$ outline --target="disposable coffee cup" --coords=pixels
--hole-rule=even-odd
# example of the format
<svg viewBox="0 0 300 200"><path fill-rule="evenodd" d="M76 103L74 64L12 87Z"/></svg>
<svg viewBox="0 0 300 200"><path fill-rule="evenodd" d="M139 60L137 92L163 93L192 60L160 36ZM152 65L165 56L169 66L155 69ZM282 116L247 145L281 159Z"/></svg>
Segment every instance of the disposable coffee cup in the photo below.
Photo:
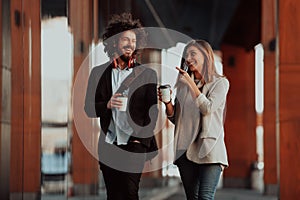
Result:
<svg viewBox="0 0 300 200"><path fill-rule="evenodd" d="M169 85L161 85L159 88L160 91L162 96L160 97L162 97L162 101L166 103L169 102L170 102L171 98L171 96L170 92L171 86Z"/></svg>
<svg viewBox="0 0 300 200"><path fill-rule="evenodd" d="M127 103L128 97L122 96L123 97L118 97L118 99L122 101L122 107L119 108L119 111L126 111L127 105Z"/></svg>

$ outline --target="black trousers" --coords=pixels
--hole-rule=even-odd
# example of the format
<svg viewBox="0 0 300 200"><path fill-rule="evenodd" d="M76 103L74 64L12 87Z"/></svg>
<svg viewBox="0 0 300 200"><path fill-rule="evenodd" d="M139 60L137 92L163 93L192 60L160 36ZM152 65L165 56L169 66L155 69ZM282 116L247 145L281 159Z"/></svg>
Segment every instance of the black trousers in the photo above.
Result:
<svg viewBox="0 0 300 200"><path fill-rule="evenodd" d="M146 152L146 148L143 144L130 142L126 145L122 145L116 146L121 149L126 151L130 154L125 154L122 158L117 156L113 156L115 153L108 152L109 146L106 146L112 144L105 144L106 148L105 155L106 159L117 159L121 161L119 165L110 165L110 162L104 162L100 160L100 168L102 172L106 188L107 194L107 200L138 200L139 198L138 193L139 189L139 185L145 161L145 157L141 156ZM140 169L133 172L125 170L131 166L135 169ZM122 166L127 165L126 168ZM116 161L111 163L116 163ZM134 152L136 153L129 153Z"/></svg>

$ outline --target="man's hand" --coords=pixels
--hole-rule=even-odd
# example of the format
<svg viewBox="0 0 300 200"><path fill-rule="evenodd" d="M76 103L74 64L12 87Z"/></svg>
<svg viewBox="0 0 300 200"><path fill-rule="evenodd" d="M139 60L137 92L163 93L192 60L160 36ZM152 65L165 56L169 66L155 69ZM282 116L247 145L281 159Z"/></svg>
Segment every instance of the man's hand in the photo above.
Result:
<svg viewBox="0 0 300 200"><path fill-rule="evenodd" d="M117 98L123 95L119 93L117 93L113 95L109 101L108 100L107 107L109 109L116 108L120 109L118 108L122 107L122 101L119 99Z"/></svg>

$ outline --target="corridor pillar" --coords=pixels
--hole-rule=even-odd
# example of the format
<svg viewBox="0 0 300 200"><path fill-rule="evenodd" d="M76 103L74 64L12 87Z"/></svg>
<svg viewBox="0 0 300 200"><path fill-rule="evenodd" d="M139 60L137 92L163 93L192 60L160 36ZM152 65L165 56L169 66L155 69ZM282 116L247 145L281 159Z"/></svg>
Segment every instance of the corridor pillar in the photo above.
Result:
<svg viewBox="0 0 300 200"><path fill-rule="evenodd" d="M41 44L40 32L41 27L40 16L40 1L36 0L26 1L10 0L11 26L11 127L10 150L10 200L21 199L37 199L40 195L40 179L41 169L40 165L41 149L41 70L40 72L41 60L40 52Z"/></svg>
<svg viewBox="0 0 300 200"><path fill-rule="evenodd" d="M294 0L278 0L279 45L278 70L279 75L278 80L278 93L279 111L278 122L280 125L278 128L279 133L280 149L280 199L283 200L298 199L300 195L300 188L298 183L300 182L300 173L299 169L300 163L299 157L300 147L300 139L299 135L300 125L300 106L299 108L300 97L299 93L300 89L300 59L299 55L300 49L300 37L299 39L300 28L299 24L300 20L300 1Z"/></svg>
<svg viewBox="0 0 300 200"><path fill-rule="evenodd" d="M264 131L264 174L265 194L270 195L277 195L279 190L278 186L277 173L278 168L277 163L276 130L276 116L275 89L276 85L275 78L276 74L275 55L276 30L275 29L275 0L267 0L262 2L262 23L261 31L262 44L264 48L264 111L263 123Z"/></svg>
<svg viewBox="0 0 300 200"><path fill-rule="evenodd" d="M88 150L83 142L82 138L87 138L86 141L93 142L89 140L93 133L93 125L92 120L82 117L80 120L84 126L84 133L77 130L77 129L74 123L73 127L72 150L72 175L74 186L74 195L84 195L95 194L98 192L99 170L98 163ZM70 14L69 13L70 20L71 31L74 36L74 82L77 76L83 76L88 77L89 71L88 65L80 68L85 58L88 56L93 38L93 18L93 0L88 0L84 1L80 0L69 0ZM72 106L80 106L79 110L83 110L84 100L84 95L76 96L76 103ZM85 91L85 86L82 82L80 91ZM74 92L73 97L74 99Z"/></svg>

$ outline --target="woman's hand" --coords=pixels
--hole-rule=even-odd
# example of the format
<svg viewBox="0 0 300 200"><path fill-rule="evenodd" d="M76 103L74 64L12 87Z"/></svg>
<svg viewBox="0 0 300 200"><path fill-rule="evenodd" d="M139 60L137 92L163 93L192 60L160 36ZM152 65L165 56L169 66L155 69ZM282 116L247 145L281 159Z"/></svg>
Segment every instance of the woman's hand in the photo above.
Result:
<svg viewBox="0 0 300 200"><path fill-rule="evenodd" d="M178 67L175 68L179 71L179 72L181 75L181 79L180 80L185 83L189 84L194 83L194 82L188 73L182 69Z"/></svg>
<svg viewBox="0 0 300 200"><path fill-rule="evenodd" d="M172 104L172 100L171 100L168 102L163 102L162 99L162 94L159 88L158 89L158 99L165 104L166 110L167 117L168 116L173 116L174 112L174 109ZM172 95L172 91L170 88L170 96Z"/></svg>
<svg viewBox="0 0 300 200"><path fill-rule="evenodd" d="M166 103L170 103L168 102L164 102L162 99L162 94L159 88L158 89L158 94L157 92L159 101ZM170 98L172 95L172 91L170 88Z"/></svg>
<svg viewBox="0 0 300 200"><path fill-rule="evenodd" d="M193 94L195 98L199 96L201 93L194 81L187 72L182 69L178 67L175 68L179 71L180 75L181 73L180 81L184 82L184 83L188 84L191 89Z"/></svg>

